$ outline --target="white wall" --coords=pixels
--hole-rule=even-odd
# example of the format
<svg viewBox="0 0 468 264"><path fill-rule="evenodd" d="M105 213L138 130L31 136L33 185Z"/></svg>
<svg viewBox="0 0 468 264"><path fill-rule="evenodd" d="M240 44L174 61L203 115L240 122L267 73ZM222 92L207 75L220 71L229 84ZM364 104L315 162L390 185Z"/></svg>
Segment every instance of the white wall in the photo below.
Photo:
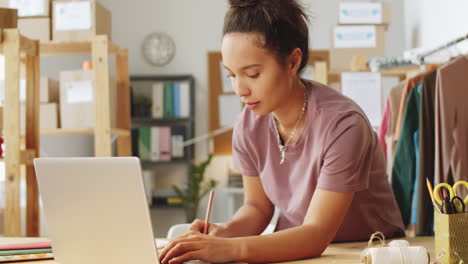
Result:
<svg viewBox="0 0 468 264"><path fill-rule="evenodd" d="M404 0L405 32L405 49L420 47L435 48L461 36L468 34L468 18L467 14L468 8L468 1L464 0L449 0L445 1L435 0ZM468 47L467 40L458 47L468 53Z"/></svg>

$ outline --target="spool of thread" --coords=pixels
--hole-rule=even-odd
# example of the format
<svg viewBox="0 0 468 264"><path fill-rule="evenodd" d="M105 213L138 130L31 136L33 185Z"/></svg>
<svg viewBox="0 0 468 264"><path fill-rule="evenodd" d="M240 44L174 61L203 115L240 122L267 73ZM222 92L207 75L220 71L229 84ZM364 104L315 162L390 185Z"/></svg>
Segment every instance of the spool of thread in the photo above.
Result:
<svg viewBox="0 0 468 264"><path fill-rule="evenodd" d="M387 244L391 247L409 247L410 245L408 241L406 240L393 240Z"/></svg>
<svg viewBox="0 0 468 264"><path fill-rule="evenodd" d="M419 246L411 246L409 247L386 247L368 248L366 249L362 258L362 263L369 264L429 264L429 257L426 248Z"/></svg>

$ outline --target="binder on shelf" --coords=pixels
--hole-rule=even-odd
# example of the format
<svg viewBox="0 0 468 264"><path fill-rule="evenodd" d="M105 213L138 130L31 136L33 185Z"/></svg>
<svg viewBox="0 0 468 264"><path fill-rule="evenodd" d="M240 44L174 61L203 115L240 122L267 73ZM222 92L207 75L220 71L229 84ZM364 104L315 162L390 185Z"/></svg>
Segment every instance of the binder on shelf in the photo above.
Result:
<svg viewBox="0 0 468 264"><path fill-rule="evenodd" d="M134 156L138 156L139 158L138 144L139 146L139 129L135 128L131 130L131 134L132 150L132 155Z"/></svg>
<svg viewBox="0 0 468 264"><path fill-rule="evenodd" d="M178 82L174 82L173 85L173 115L175 118L179 118L181 117L180 112L180 103L181 105L180 96L180 83Z"/></svg>
<svg viewBox="0 0 468 264"><path fill-rule="evenodd" d="M162 161L170 161L171 159L171 132L170 127L159 127L159 147L160 151L159 160Z"/></svg>
<svg viewBox="0 0 468 264"><path fill-rule="evenodd" d="M185 127L183 126L172 126L171 129L171 140L172 144L171 149L172 158L179 159L184 158L184 148L183 144L185 136Z"/></svg>
<svg viewBox="0 0 468 264"><path fill-rule="evenodd" d="M162 82L155 82L152 86L152 118L158 119L162 119L164 116L164 83Z"/></svg>
<svg viewBox="0 0 468 264"><path fill-rule="evenodd" d="M155 127L157 126L149 128L151 129L151 152L150 157L151 161L159 161L160 159L160 155L159 136L159 127Z"/></svg>
<svg viewBox="0 0 468 264"><path fill-rule="evenodd" d="M140 159L144 161L149 161L150 159L151 138L151 132L149 127L140 127L139 130L138 135L139 133L138 142L138 151Z"/></svg>
<svg viewBox="0 0 468 264"><path fill-rule="evenodd" d="M166 118L170 118L174 117L173 112L173 86L171 82L164 82L164 117Z"/></svg>
<svg viewBox="0 0 468 264"><path fill-rule="evenodd" d="M180 84L180 117L182 118L186 118L190 117L190 83L187 81L182 81L178 84Z"/></svg>

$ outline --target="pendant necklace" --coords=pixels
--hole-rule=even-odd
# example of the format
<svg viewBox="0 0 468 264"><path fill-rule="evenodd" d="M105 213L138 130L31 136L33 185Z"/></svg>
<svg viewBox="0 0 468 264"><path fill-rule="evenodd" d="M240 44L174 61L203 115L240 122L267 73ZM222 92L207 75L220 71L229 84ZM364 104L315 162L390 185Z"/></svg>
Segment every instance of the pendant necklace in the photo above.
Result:
<svg viewBox="0 0 468 264"><path fill-rule="evenodd" d="M301 109L301 112L294 126L287 139L283 144L281 139L280 136L279 127L276 118L272 117L274 118L274 123L277 131L277 135L278 145L281 156L280 164L283 164L285 159L285 152L287 147L289 143L296 133L298 127L305 113L307 106L307 100L306 91L304 91L304 101L303 105Z"/></svg>

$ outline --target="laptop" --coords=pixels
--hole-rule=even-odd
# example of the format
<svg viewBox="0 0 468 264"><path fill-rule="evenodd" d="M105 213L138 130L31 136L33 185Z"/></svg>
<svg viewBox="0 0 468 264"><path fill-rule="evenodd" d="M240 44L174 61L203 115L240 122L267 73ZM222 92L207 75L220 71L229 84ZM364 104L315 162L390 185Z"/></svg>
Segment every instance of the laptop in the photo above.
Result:
<svg viewBox="0 0 468 264"><path fill-rule="evenodd" d="M54 258L58 263L71 264L100 264L104 263L123 264L134 263L149 264L160 263L155 243L141 172L139 159L135 157L114 157L110 158L41 158L33 159L50 239L52 243Z"/></svg>

